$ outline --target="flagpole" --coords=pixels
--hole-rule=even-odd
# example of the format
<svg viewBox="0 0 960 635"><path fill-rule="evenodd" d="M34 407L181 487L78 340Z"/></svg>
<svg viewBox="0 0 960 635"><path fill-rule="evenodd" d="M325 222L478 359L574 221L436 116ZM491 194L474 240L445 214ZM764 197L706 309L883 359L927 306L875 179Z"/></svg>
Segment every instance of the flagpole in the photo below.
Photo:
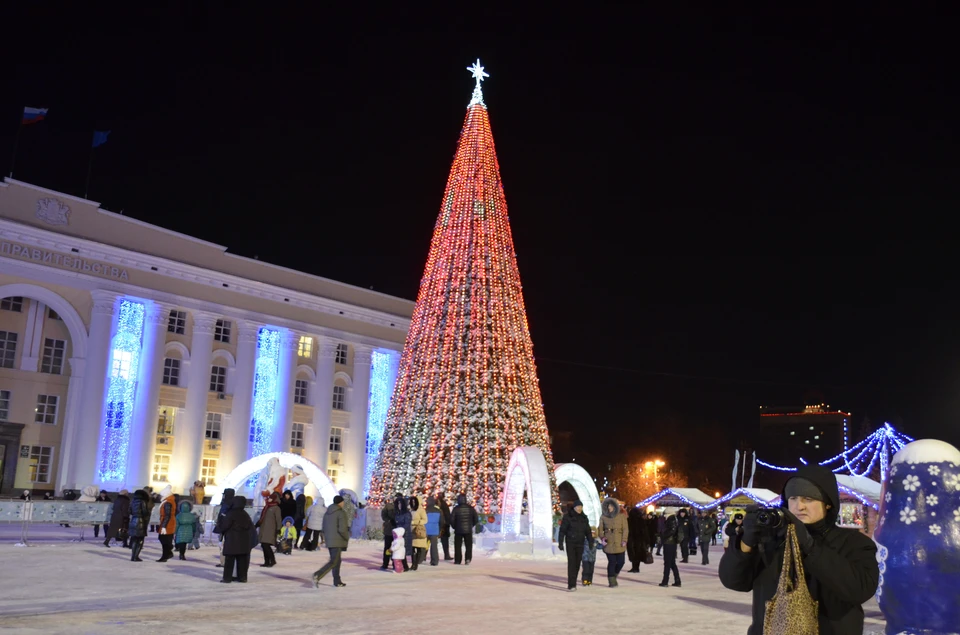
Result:
<svg viewBox="0 0 960 635"><path fill-rule="evenodd" d="M9 177L13 179L14 171L15 161L17 153L20 134L23 126L22 119L21 115L21 121L17 129L15 136L10 168Z"/></svg>
<svg viewBox="0 0 960 635"><path fill-rule="evenodd" d="M94 156L95 146L92 146L88 163L88 169L85 186L84 197L86 199L88 199L88 193L92 172L92 167Z"/></svg>

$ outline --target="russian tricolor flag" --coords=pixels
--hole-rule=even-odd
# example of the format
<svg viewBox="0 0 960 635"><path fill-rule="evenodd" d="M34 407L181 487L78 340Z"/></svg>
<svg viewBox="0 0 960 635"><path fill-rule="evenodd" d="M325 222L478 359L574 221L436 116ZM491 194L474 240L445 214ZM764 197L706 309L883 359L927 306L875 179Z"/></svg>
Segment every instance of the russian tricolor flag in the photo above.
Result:
<svg viewBox="0 0 960 635"><path fill-rule="evenodd" d="M43 120L48 111L48 108L42 108L24 107L22 121L22 125L25 125L39 122Z"/></svg>

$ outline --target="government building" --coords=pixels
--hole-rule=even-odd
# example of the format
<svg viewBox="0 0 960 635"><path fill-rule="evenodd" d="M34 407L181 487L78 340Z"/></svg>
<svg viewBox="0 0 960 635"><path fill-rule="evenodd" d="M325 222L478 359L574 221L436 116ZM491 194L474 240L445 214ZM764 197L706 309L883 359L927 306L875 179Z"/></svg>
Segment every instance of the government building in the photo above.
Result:
<svg viewBox="0 0 960 635"><path fill-rule="evenodd" d="M24 489L61 491L93 484L111 491L170 484L177 493L186 493L196 479L214 486L244 460L270 452L293 452L313 462L339 486L363 494L376 457L414 302L227 253L227 248L101 209L96 203L7 178L0 187L0 492L5 496Z"/></svg>

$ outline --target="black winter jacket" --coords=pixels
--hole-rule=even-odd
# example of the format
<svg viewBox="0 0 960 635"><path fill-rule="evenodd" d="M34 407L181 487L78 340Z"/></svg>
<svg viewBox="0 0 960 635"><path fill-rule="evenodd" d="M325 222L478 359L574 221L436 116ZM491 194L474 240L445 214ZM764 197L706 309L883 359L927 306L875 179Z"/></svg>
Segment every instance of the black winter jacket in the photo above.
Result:
<svg viewBox="0 0 960 635"><path fill-rule="evenodd" d="M679 533L679 522L677 516L673 514L667 517L664 522L664 527L661 533L661 542L665 545L676 545L682 543L682 538Z"/></svg>
<svg viewBox="0 0 960 635"><path fill-rule="evenodd" d="M862 605L875 594L879 581L879 570L876 558L876 544L857 530L836 527L836 521L839 510L839 496L835 477L828 469L817 466L802 466L795 475L817 483L831 506L823 522L807 527L814 539L814 545L803 558L807 584L812 597L819 603L818 618L820 635L859 635L863 632L864 616ZM760 635L763 631L766 602L774 597L782 568L785 540L785 529L746 554L740 550L741 535L732 539L720 562L719 577L724 586L733 590L753 593L753 622L747 635ZM785 491L782 499L786 508Z"/></svg>
<svg viewBox="0 0 960 635"><path fill-rule="evenodd" d="M570 546L577 546L582 547L586 539L592 549L594 541L590 529L589 520L583 512L577 513L574 509L570 509L562 518L559 530L558 541L559 548L563 550L565 542Z"/></svg>
<svg viewBox="0 0 960 635"><path fill-rule="evenodd" d="M229 507L219 523L220 532L223 538L223 545L222 554L227 555L246 555L251 552L253 544L253 535L254 523L245 509L246 503L246 498L242 496L234 496L231 501Z"/></svg>
<svg viewBox="0 0 960 635"><path fill-rule="evenodd" d="M467 500L465 494L458 495L457 504L451 512L451 527L457 535L471 535L478 521L478 515L475 508L467 504Z"/></svg>

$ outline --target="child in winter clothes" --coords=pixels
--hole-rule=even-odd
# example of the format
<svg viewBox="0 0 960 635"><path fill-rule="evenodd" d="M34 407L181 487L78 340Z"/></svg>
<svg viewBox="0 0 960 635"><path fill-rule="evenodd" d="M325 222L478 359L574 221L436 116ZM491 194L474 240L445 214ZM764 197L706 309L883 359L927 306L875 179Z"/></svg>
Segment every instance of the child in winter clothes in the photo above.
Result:
<svg viewBox="0 0 960 635"><path fill-rule="evenodd" d="M395 573L402 573L406 567L405 559L406 555L405 538L404 539L405 529L402 527L397 527L392 531L393 539L390 555L393 561Z"/></svg>
<svg viewBox="0 0 960 635"><path fill-rule="evenodd" d="M294 518L287 516L283 521L283 527L280 532L280 545L279 552L285 555L291 555L293 544L295 544L297 539L297 531L294 525Z"/></svg>
<svg viewBox="0 0 960 635"><path fill-rule="evenodd" d="M593 538L592 545L590 539L585 539L585 544L582 559L582 567L583 577L582 582L583 586L591 586L592 582L598 546L600 545L600 541L596 540L597 530L595 527L591 527L591 534Z"/></svg>
<svg viewBox="0 0 960 635"><path fill-rule="evenodd" d="M179 554L179 560L186 560L185 553L187 545L191 543L200 530L198 516L192 512L192 504L186 500L182 500L179 506L179 511L176 516L175 544Z"/></svg>

